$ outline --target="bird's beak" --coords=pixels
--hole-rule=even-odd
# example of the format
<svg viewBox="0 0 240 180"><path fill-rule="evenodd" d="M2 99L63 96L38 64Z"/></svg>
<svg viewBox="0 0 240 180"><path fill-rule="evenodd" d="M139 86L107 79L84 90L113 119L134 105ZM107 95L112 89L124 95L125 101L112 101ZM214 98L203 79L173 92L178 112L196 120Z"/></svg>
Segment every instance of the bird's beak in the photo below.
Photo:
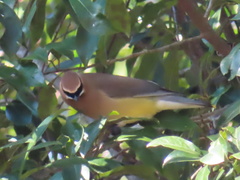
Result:
<svg viewBox="0 0 240 180"><path fill-rule="evenodd" d="M78 101L78 96L74 96L73 100L76 101Z"/></svg>

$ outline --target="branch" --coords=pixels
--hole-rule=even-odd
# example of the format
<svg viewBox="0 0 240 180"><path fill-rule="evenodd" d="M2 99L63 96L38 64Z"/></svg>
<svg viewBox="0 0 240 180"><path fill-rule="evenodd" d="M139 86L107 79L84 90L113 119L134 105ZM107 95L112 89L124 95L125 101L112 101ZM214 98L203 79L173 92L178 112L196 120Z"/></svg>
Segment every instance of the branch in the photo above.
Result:
<svg viewBox="0 0 240 180"><path fill-rule="evenodd" d="M107 60L105 65L110 65L115 63L116 62L120 62L126 60L127 60L138 57L142 55L154 53L159 52L163 52L175 49L180 47L191 42L193 42L199 40L203 38L203 35L200 35L195 37L186 39L182 41L176 42L173 43L169 45L163 46L159 48L147 50L145 50L135 53L132 54L121 58L109 59ZM98 64L93 64L86 67L67 68L65 69L57 69L53 72L46 72L44 73L45 75L58 72L63 72L71 70L84 70L90 68L96 67L103 66L103 64L97 63Z"/></svg>
<svg viewBox="0 0 240 180"><path fill-rule="evenodd" d="M187 13L192 21L192 22L200 31L204 38L212 44L215 50L219 52L221 55L226 56L228 55L231 50L231 47L222 39L217 35L208 23L207 19L201 14L191 0L179 0L178 5L179 8L181 8L181 10Z"/></svg>

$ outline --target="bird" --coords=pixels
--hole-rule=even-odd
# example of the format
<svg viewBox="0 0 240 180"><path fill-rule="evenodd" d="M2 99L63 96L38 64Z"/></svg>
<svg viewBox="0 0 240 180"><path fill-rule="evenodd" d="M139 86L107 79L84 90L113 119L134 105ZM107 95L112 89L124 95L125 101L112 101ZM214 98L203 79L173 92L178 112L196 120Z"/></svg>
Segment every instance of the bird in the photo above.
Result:
<svg viewBox="0 0 240 180"><path fill-rule="evenodd" d="M102 117L108 117L108 119L117 119L122 117L143 118L151 118L160 111L167 110L185 109L192 108L201 108L209 105L204 101L187 98L180 94L163 88L155 82L133 78L102 73L79 73L71 71L66 71L60 79L59 89L63 100L68 104L85 115L94 119L99 119ZM111 113L112 111L116 111L118 113Z"/></svg>

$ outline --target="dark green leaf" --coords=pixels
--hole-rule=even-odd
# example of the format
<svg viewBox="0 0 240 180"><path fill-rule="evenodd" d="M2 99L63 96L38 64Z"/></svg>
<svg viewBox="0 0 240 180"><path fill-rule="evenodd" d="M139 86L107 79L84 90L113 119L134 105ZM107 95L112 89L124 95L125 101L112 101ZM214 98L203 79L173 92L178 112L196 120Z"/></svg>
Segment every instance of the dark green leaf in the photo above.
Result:
<svg viewBox="0 0 240 180"><path fill-rule="evenodd" d="M111 170L120 166L122 165L120 163L116 161L111 159L101 158L94 158L90 160L88 160L88 162L96 171L101 172L105 172Z"/></svg>
<svg viewBox="0 0 240 180"><path fill-rule="evenodd" d="M35 60L33 59L44 61L42 62L47 62L48 58L48 54L45 48L38 47L38 48L34 50L34 51L30 53L31 54L23 58L21 59L23 60Z"/></svg>
<svg viewBox="0 0 240 180"><path fill-rule="evenodd" d="M97 34L102 35L112 33L114 32L110 24L106 18L102 13L104 10L103 8L104 6L101 7L100 5L95 2L94 2L87 0L65 0L65 1L69 7L69 13L75 18L73 19L78 21L77 22L80 26L80 24L88 31L93 34Z"/></svg>
<svg viewBox="0 0 240 180"><path fill-rule="evenodd" d="M97 49L99 38L99 36L92 34L90 34L87 30L80 26L79 26L76 38L76 48L79 56L82 62L84 62L86 64L90 58L91 58L93 54Z"/></svg>
<svg viewBox="0 0 240 180"><path fill-rule="evenodd" d="M50 37L52 37L54 33L58 32L56 31L58 26L64 19L67 13L66 12L66 7L62 0L56 0L58 1L54 1L57 3L53 3L52 6L54 6L53 9L52 13L51 11L51 16L47 18L47 31Z"/></svg>
<svg viewBox="0 0 240 180"><path fill-rule="evenodd" d="M221 62L220 67L222 74L225 75L230 71L230 76L229 80L232 80L235 76L239 76L240 74L239 67L240 69L240 64L239 60L240 56L240 44L239 44L235 46L231 51Z"/></svg>
<svg viewBox="0 0 240 180"><path fill-rule="evenodd" d="M93 142L95 141L101 130L106 122L106 119L105 118L100 120L95 121L87 126L85 129L85 135L87 138L88 139L84 138L80 148L80 152L84 155L86 155L86 154L92 146Z"/></svg>
<svg viewBox="0 0 240 180"><path fill-rule="evenodd" d="M17 52L18 48L18 42L20 39L22 35L22 30L21 23L19 19L15 13L9 6L2 2L0 2L0 12L1 16L0 17L0 21L3 25L5 27L5 31L4 34L0 40L0 44L2 48L7 55L11 57Z"/></svg>
<svg viewBox="0 0 240 180"><path fill-rule="evenodd" d="M150 54L147 54L142 56L138 58L138 60L140 64L138 69L135 75L133 76L136 78L145 79L149 80L153 79L153 77L157 63L161 57L161 54L159 53L154 53Z"/></svg>
<svg viewBox="0 0 240 180"><path fill-rule="evenodd" d="M4 66L0 66L0 77L1 77L8 83L16 89L20 89L25 88L23 87L27 85L27 84L25 79L21 73L17 70L11 67Z"/></svg>
<svg viewBox="0 0 240 180"><path fill-rule="evenodd" d="M30 87L33 86L39 86L43 85L45 81L44 77L42 73L34 63L25 63L27 64L22 64L22 65L18 67L19 71L24 77L28 86Z"/></svg>
<svg viewBox="0 0 240 180"><path fill-rule="evenodd" d="M196 128L197 128L197 124L192 121L189 117L188 115L182 113L178 113L170 111L164 111L159 113L154 117L160 120L160 124L159 126L165 129L169 129L171 130L183 132L184 131L190 130Z"/></svg>
<svg viewBox="0 0 240 180"><path fill-rule="evenodd" d="M106 9L106 15L108 19L111 23L114 29L118 30L117 31L126 33L129 37L130 33L130 16L128 11L127 10L123 0L117 0L111 1L113 0L107 0Z"/></svg>
<svg viewBox="0 0 240 180"><path fill-rule="evenodd" d="M40 39L43 33L44 28L45 16L45 12L46 0L37 0L37 5L36 3L37 8L35 13L32 19L30 28L31 34L32 42L35 43Z"/></svg>
<svg viewBox="0 0 240 180"><path fill-rule="evenodd" d="M23 104L19 101L14 101L6 107L6 117L16 125L19 126L23 126L31 123L32 121L32 115L30 110Z"/></svg>
<svg viewBox="0 0 240 180"><path fill-rule="evenodd" d="M56 42L52 43L46 45L46 49L50 50L54 50L58 52L61 55L63 55L71 59L75 58L74 57L72 50L74 50L76 47L76 41L75 37L70 37L65 39L60 42ZM80 61L79 62L80 64Z"/></svg>
<svg viewBox="0 0 240 180"><path fill-rule="evenodd" d="M23 88L17 91L17 98L31 111L33 115L37 116L38 114L37 110L38 106L38 103L34 94L29 90L25 88Z"/></svg>
<svg viewBox="0 0 240 180"><path fill-rule="evenodd" d="M79 157L71 157L73 158L62 159L55 161L45 166L50 167L52 167L65 168L70 166L79 164L83 164L87 166L88 166L88 164L86 160Z"/></svg>
<svg viewBox="0 0 240 180"><path fill-rule="evenodd" d="M45 86L41 88L39 93L38 96L39 101L38 112L40 118L43 119L50 115L51 114L56 111L57 103L58 105L57 99L55 94L56 90L53 88L49 86Z"/></svg>
<svg viewBox="0 0 240 180"><path fill-rule="evenodd" d="M219 127L228 123L234 118L238 115L240 114L240 100L238 100L236 101L226 108L221 116L217 122L217 127Z"/></svg>

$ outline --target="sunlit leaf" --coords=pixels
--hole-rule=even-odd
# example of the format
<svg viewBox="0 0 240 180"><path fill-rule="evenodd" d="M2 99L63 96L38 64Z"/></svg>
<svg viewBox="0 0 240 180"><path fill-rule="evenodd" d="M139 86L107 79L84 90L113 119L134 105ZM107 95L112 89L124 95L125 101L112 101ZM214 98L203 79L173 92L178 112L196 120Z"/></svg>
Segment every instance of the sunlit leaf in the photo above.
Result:
<svg viewBox="0 0 240 180"><path fill-rule="evenodd" d="M208 150L208 153L200 159L201 162L208 165L214 165L219 164L224 162L225 157L227 154L227 141L221 137L220 136L217 140L212 142Z"/></svg>
<svg viewBox="0 0 240 180"><path fill-rule="evenodd" d="M164 136L166 137L162 137L152 140L149 144L148 142L147 147L151 147L162 146L173 149L185 152L193 155L198 156L201 154L200 149L196 146L190 141L184 139L177 136Z"/></svg>
<svg viewBox="0 0 240 180"><path fill-rule="evenodd" d="M200 157L199 155L195 155L187 153L182 151L176 150L173 151L169 154L167 156L164 160L163 164L164 166L171 163L184 162L197 161L201 158Z"/></svg>
<svg viewBox="0 0 240 180"><path fill-rule="evenodd" d="M203 166L205 167L201 168L202 169L198 172L196 177L195 180L204 180L209 179L210 170L208 166Z"/></svg>

